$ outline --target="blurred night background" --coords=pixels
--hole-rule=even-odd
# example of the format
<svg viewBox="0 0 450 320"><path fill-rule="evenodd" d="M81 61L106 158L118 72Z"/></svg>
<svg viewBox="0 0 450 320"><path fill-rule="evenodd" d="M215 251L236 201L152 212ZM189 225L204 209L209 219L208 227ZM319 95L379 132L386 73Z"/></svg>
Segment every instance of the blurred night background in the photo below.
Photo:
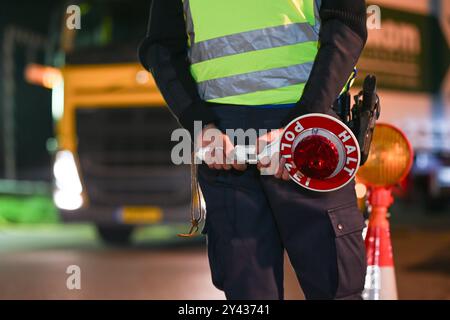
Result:
<svg viewBox="0 0 450 320"><path fill-rule="evenodd" d="M211 285L204 238L180 239L177 234L188 230L190 199L190 173L188 166L174 167L170 160L172 130L177 127L158 92L151 77L137 62L137 47L145 34L150 0L4 1L0 13L0 299L224 299L223 295ZM354 89L356 94L366 73L377 74L382 105L381 121L394 124L405 132L415 151L414 163L411 173L395 190L396 202L389 210L399 299L450 299L450 0L382 0L368 2L381 6L381 29L370 30L368 43L358 66L360 74ZM82 290L68 290L66 286L66 268L75 264L82 269ZM286 259L286 287L288 299L302 299L295 277ZM81 10L81 30L66 28L67 8L76 4ZM360 190L361 200L366 194Z"/></svg>

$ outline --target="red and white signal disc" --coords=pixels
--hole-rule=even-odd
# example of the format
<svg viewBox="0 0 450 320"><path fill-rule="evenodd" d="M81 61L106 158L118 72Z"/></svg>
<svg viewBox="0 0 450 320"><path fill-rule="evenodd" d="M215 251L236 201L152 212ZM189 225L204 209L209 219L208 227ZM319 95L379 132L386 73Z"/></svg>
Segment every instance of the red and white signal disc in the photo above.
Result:
<svg viewBox="0 0 450 320"><path fill-rule="evenodd" d="M286 167L292 180L301 186L312 191L323 192L328 192L337 190L348 184L355 176L359 167L361 158L359 145L355 136L351 130L345 124L333 117L328 115L315 113L302 116L292 121L285 129L280 142L280 156L286 159ZM297 168L295 162L295 151L300 142L307 138L313 136L320 136L330 143L338 156L338 159L333 159L336 164L336 169L329 177L322 179L308 177Z"/></svg>

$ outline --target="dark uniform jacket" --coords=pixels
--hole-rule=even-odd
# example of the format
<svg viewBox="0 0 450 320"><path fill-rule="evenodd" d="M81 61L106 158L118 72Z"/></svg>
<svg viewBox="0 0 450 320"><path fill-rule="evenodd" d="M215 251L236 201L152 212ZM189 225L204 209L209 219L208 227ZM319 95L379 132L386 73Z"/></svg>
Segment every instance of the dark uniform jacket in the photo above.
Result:
<svg viewBox="0 0 450 320"><path fill-rule="evenodd" d="M170 109L181 125L192 133L194 121L203 121L203 124L213 123L216 117L209 107L212 104L201 100L197 90L196 84L189 70L189 62L187 58L188 43L185 25L182 0L152 0L149 24L147 34L139 50L140 61L147 70L151 71L162 94L166 100ZM319 37L320 47L311 74L301 98L283 122L287 124L296 117L306 113L316 112L330 114L332 105L347 81L359 57L367 39L366 18L366 5L364 0L322 0L322 5L320 11L321 23L321 29Z"/></svg>

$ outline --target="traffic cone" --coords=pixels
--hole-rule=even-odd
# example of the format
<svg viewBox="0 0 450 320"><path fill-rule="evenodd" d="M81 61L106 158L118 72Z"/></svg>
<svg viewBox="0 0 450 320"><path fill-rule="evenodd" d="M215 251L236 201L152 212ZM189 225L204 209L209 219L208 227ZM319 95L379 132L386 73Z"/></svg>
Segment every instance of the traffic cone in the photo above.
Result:
<svg viewBox="0 0 450 320"><path fill-rule="evenodd" d="M397 300L398 298L395 273L389 223L387 216L388 208L393 204L393 198L390 189L384 188L373 188L369 196L369 199L372 209L365 241L367 257L367 271L363 296L363 300Z"/></svg>

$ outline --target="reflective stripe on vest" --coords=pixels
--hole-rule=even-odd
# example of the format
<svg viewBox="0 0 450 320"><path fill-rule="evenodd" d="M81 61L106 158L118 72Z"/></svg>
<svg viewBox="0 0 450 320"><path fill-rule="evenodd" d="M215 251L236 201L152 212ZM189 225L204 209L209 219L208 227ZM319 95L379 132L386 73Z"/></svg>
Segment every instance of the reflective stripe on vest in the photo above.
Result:
<svg viewBox="0 0 450 320"><path fill-rule="evenodd" d="M198 85L200 97L204 100L217 103L251 105L295 103L301 98L304 86L308 79L318 50L318 36L320 27L319 10L321 0L183 0L190 47L189 54L191 65L191 72Z"/></svg>

